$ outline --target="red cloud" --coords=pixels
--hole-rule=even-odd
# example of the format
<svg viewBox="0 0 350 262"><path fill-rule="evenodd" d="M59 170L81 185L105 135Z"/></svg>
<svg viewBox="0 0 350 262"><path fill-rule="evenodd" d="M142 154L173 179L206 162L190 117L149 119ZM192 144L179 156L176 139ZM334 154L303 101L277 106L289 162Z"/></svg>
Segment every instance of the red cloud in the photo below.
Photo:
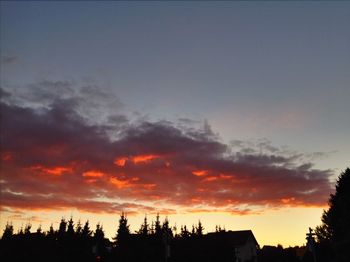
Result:
<svg viewBox="0 0 350 262"><path fill-rule="evenodd" d="M118 134L118 140L112 140L109 135L111 131L107 127L89 124L76 111L74 105L63 100L57 100L47 109L36 110L5 103L1 103L2 120L2 153L1 199L2 207L21 209L50 209L73 208L94 212L118 212L122 206L118 201L130 203L148 203L139 206L135 204L133 211L158 208L169 206L195 212L202 210L212 210L243 214L256 211L248 210L245 206L263 207L267 205L272 206L325 206L332 186L328 179L330 171L312 169L311 165L297 165L297 156L286 157L278 152L262 154L246 149L231 154L231 147L221 142L207 127L205 130L181 129L168 122L143 122L136 124L124 124L122 128L115 130ZM107 199L102 202L95 199Z"/></svg>

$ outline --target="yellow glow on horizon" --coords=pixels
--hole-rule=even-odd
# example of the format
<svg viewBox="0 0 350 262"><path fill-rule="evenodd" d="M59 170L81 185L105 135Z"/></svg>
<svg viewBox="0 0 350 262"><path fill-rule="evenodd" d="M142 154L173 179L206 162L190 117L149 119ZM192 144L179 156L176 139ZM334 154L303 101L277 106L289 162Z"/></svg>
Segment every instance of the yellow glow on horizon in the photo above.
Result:
<svg viewBox="0 0 350 262"><path fill-rule="evenodd" d="M283 208L277 210L267 209L261 214L239 215L232 215L224 212L200 213L180 213L167 215L171 225L177 227L177 232L180 232L181 225L186 225L189 229L200 220L205 228L204 232L210 232L215 231L216 224L227 230L252 230L260 246L281 244L285 247L306 244L305 237L309 227L313 228L321 223L322 208ZM45 232L47 231L52 223L56 230L63 215L68 220L72 215L76 225L79 219L83 223L89 219L91 229L94 230L97 223L100 222L105 230L106 237L111 238L115 236L118 226L119 215L123 210L119 210L112 214L101 214L82 212L73 209L65 211L29 210L21 215L12 214L6 211L2 211L0 225L0 230L3 231L7 221L12 221L14 226L15 233L29 221L33 226L31 231L35 231L40 224ZM130 225L131 232L138 230L143 221L145 214L132 215L128 213L127 218ZM156 214L147 214L147 218L150 223L155 220ZM165 219L166 215L159 214L162 222Z"/></svg>

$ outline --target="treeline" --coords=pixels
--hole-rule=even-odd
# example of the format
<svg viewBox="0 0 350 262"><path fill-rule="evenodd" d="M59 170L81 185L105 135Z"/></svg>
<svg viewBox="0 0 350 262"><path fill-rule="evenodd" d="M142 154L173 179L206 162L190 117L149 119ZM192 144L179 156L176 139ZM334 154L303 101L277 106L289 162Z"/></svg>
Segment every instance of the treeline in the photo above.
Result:
<svg viewBox="0 0 350 262"><path fill-rule="evenodd" d="M98 223L93 231L88 220L83 224L79 221L75 224L72 217L67 221L62 217L58 229L54 229L52 225L48 231L43 231L40 225L36 232L31 232L31 225L27 224L24 229L22 227L16 234L11 223L7 223L0 241L0 256L3 261L31 261L33 258L36 261L103 261L164 261L170 258L170 241L173 249L180 244L177 244L177 240L183 240L188 242L201 237L204 229L200 221L189 231L186 226L182 226L178 234L176 227L171 227L167 218L161 223L158 214L155 221L149 224L146 217L143 222L138 231L131 233L126 215L122 213L119 220L119 225L115 236L112 241L106 238L102 225ZM225 231L217 226L217 231ZM172 261L176 261L173 255Z"/></svg>
<svg viewBox="0 0 350 262"><path fill-rule="evenodd" d="M210 262L214 261L221 262L236 261L234 247L222 240L221 236L226 233L226 229L216 226L216 234L210 239L203 237L204 227L200 221L189 230L186 226L181 226L179 232L175 227L171 227L167 218L161 222L158 214L154 222L149 223L146 217L137 231L131 232L126 215L122 213L119 219L119 224L115 236L112 241L106 239L102 224L98 223L93 231L88 221L82 224L79 220L76 224L71 217L68 221L62 218L57 229L51 225L49 231L43 231L40 226L34 233L29 223L15 234L13 226L9 223L5 227L3 235L0 241L0 256L2 261L22 262L35 260L39 262L46 261L60 262L87 261L85 262L102 261L111 262L128 261L159 262L163 261L174 262L188 262L193 261ZM302 248L297 247L284 249L280 246L276 247L269 246L258 250L258 262L313 262L312 257L304 248L303 256L297 254Z"/></svg>
<svg viewBox="0 0 350 262"><path fill-rule="evenodd" d="M7 223L0 241L0 256L2 261L22 262L35 260L39 262L43 261L64 262L83 261L87 262L100 261L112 262L127 261L159 262L163 261L174 262L185 262L196 261L207 262L216 261L221 262L236 261L234 247L221 239L220 235L225 234L226 230L217 225L216 234L210 239L203 237L204 227L200 221L189 230L186 226L181 226L179 232L175 227L171 227L167 218L161 223L158 214L154 222L149 223L146 217L138 230L134 232L130 231L127 216L123 212L119 219L119 224L115 236L112 241L106 238L102 225L98 223L92 230L88 221L82 224L79 220L76 224L71 217L68 221L62 218L57 229L51 225L48 231L43 231L40 225L33 233L30 223L16 233L11 223ZM265 246L257 252L259 262L314 262L312 254L307 247L284 248L280 246ZM320 244L317 244L318 262L328 261L329 256Z"/></svg>
<svg viewBox="0 0 350 262"><path fill-rule="evenodd" d="M31 232L31 225L27 224L24 229L21 228L15 235L13 227L9 222L5 227L1 242L0 256L3 261L51 261L55 262L62 261L96 261L96 257L93 251L94 247L100 247L101 254L108 251L105 249L108 248L109 242L104 236L104 232L101 225L97 223L95 231L90 229L89 220L83 226L79 221L75 226L72 218L68 221L62 218L58 229L55 230L52 225L48 231L44 232L40 226L35 232Z"/></svg>

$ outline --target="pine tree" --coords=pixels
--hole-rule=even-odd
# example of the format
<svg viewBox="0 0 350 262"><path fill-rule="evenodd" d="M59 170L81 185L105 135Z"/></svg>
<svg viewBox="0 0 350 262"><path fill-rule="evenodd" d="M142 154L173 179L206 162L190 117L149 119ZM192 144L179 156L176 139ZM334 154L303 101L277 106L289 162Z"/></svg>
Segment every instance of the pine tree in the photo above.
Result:
<svg viewBox="0 0 350 262"><path fill-rule="evenodd" d="M94 239L97 241L103 241L104 239L104 234L103 227L99 222L96 226L96 228L94 234Z"/></svg>
<svg viewBox="0 0 350 262"><path fill-rule="evenodd" d="M23 226L23 224L20 229L18 231L17 235L21 236L24 235Z"/></svg>
<svg viewBox="0 0 350 262"><path fill-rule="evenodd" d="M188 230L186 224L185 226L181 227L181 232L180 234L181 238L188 238L190 236L190 232Z"/></svg>
<svg viewBox="0 0 350 262"><path fill-rule="evenodd" d="M94 242L95 255L99 257L103 254L105 250L104 239L104 235L103 226L99 223L97 223L93 238Z"/></svg>
<svg viewBox="0 0 350 262"><path fill-rule="evenodd" d="M322 218L323 224L316 228L316 232L318 240L330 240L334 242L337 242L345 240L350 240L350 170L348 167L339 177L336 184L336 190L335 194L331 194L329 201L329 209L323 213Z"/></svg>
<svg viewBox="0 0 350 262"><path fill-rule="evenodd" d="M25 227L24 233L27 235L31 234L30 233L30 232L32 225L29 223L27 223Z"/></svg>
<svg viewBox="0 0 350 262"><path fill-rule="evenodd" d="M37 234L40 235L42 234L42 227L43 226L39 225L36 231Z"/></svg>
<svg viewBox="0 0 350 262"><path fill-rule="evenodd" d="M194 225L192 225L191 236L195 236L196 234L196 230Z"/></svg>
<svg viewBox="0 0 350 262"><path fill-rule="evenodd" d="M67 223L64 218L62 218L59 225L58 233L59 237L61 237L65 235L66 231Z"/></svg>
<svg viewBox="0 0 350 262"><path fill-rule="evenodd" d="M69 237L73 237L75 233L74 230L74 223L72 218L72 216L68 222L67 230L67 234Z"/></svg>
<svg viewBox="0 0 350 262"><path fill-rule="evenodd" d="M169 225L169 221L167 217L166 217L163 223L162 227L161 231L162 230L163 235L167 236L168 237L173 237L173 235L171 227Z"/></svg>
<svg viewBox="0 0 350 262"><path fill-rule="evenodd" d="M336 190L335 194L331 194L329 201L329 209L325 211L322 216L322 225L318 226L315 231L316 232L317 240L323 244L331 245L335 252L336 257L336 261L343 262L350 261L350 254L348 250L350 245L350 170L348 167L338 178L336 185Z"/></svg>
<svg viewBox="0 0 350 262"><path fill-rule="evenodd" d="M49 230L50 231L48 231L46 236L50 239L52 240L56 239L56 233L53 227L53 224L51 224Z"/></svg>
<svg viewBox="0 0 350 262"><path fill-rule="evenodd" d="M196 235L198 236L202 236L203 235L204 227L203 227L201 222L199 219L198 226L196 228Z"/></svg>
<svg viewBox="0 0 350 262"><path fill-rule="evenodd" d="M161 227L159 216L159 213L157 213L155 224L154 227L156 228L154 228L156 236L157 235L161 235L162 232Z"/></svg>
<svg viewBox="0 0 350 262"><path fill-rule="evenodd" d="M82 228L82 232L81 234L82 238L88 239L92 234L92 233L91 229L90 231L89 220L87 220L84 225L83 230Z"/></svg>
<svg viewBox="0 0 350 262"><path fill-rule="evenodd" d="M150 233L151 235L155 234L155 227L153 219L151 225L150 229Z"/></svg>
<svg viewBox="0 0 350 262"><path fill-rule="evenodd" d="M77 223L76 228L76 232L75 230L76 234L76 235L80 236L82 233L82 227L80 219L79 220Z"/></svg>
<svg viewBox="0 0 350 262"><path fill-rule="evenodd" d="M6 239L11 239L13 235L13 227L12 223L7 222L7 224L6 224L2 238L3 240Z"/></svg>
<svg viewBox="0 0 350 262"><path fill-rule="evenodd" d="M144 236L149 234L149 224L147 222L147 217L145 216L143 224L141 226L139 232L138 230L138 234L144 235Z"/></svg>
<svg viewBox="0 0 350 262"><path fill-rule="evenodd" d="M124 213L125 212L123 212L120 217L119 222L119 227L117 231L117 234L115 238L117 245L122 246L124 246L127 242L129 238L130 234L130 231L127 219Z"/></svg>

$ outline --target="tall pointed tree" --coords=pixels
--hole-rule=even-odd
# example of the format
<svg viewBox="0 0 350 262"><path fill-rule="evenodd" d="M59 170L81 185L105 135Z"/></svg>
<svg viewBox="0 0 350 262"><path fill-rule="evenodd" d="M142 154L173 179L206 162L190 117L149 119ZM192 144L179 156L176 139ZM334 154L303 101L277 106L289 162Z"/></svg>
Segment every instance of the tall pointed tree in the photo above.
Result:
<svg viewBox="0 0 350 262"><path fill-rule="evenodd" d="M196 235L198 236L202 236L203 234L204 228L200 220L199 219L198 226L196 228Z"/></svg>
<svg viewBox="0 0 350 262"><path fill-rule="evenodd" d="M334 194L331 194L329 201L329 209L325 211L322 216L322 225L316 228L316 233L317 239L321 242L329 242L334 248L336 256L336 261L350 261L350 254L348 251L350 244L350 170L348 167L345 171L340 174L336 183L336 190Z"/></svg>
<svg viewBox="0 0 350 262"><path fill-rule="evenodd" d="M95 241L100 242L98 241L103 241L104 239L104 234L103 227L99 222L96 226L96 228L94 233L94 237Z"/></svg>
<svg viewBox="0 0 350 262"><path fill-rule="evenodd" d="M162 231L163 235L166 235L168 237L173 237L173 233L171 227L169 225L169 221L167 217L166 217L163 223L162 227Z"/></svg>
<svg viewBox="0 0 350 262"><path fill-rule="evenodd" d="M130 231L127 218L123 211L122 213L119 220L119 225L115 239L116 241L118 246L123 246L128 240L130 235Z"/></svg>
<svg viewBox="0 0 350 262"><path fill-rule="evenodd" d="M69 237L73 237L75 232L74 231L74 223L72 218L72 216L68 222L67 230L67 234Z"/></svg>
<svg viewBox="0 0 350 262"><path fill-rule="evenodd" d="M336 242L350 239L350 170L348 167L338 178L336 185L336 190L335 194L331 194L329 201L329 209L325 211L322 216L322 220L323 224L316 228L316 232L318 239L329 239Z"/></svg>
<svg viewBox="0 0 350 262"><path fill-rule="evenodd" d="M90 220L87 220L84 225L83 230L82 228L82 232L81 234L82 238L89 239L87 238L91 237L92 233L92 230L90 230L89 221Z"/></svg>
<svg viewBox="0 0 350 262"><path fill-rule="evenodd" d="M12 238L13 234L13 227L12 223L7 222L6 226L5 227L4 232L2 236L2 239L8 239Z"/></svg>
<svg viewBox="0 0 350 262"><path fill-rule="evenodd" d="M76 235L80 236L82 232L82 228L81 221L80 218L77 223L75 233L76 231Z"/></svg>
<svg viewBox="0 0 350 262"><path fill-rule="evenodd" d="M37 235L39 235L44 234L42 232L42 228L41 224L40 224L37 229L36 231Z"/></svg>
<svg viewBox="0 0 350 262"><path fill-rule="evenodd" d="M154 227L155 234L157 235L161 235L162 231L161 224L160 220L159 213L157 213L156 219Z"/></svg>
<svg viewBox="0 0 350 262"><path fill-rule="evenodd" d="M30 233L30 232L32 225L29 223L27 223L25 227L24 233L27 235L31 234Z"/></svg>
<svg viewBox="0 0 350 262"><path fill-rule="evenodd" d="M65 235L66 231L67 223L65 219L63 218L62 218L59 225L58 233L59 237L61 237Z"/></svg>
<svg viewBox="0 0 350 262"><path fill-rule="evenodd" d="M150 228L149 230L149 225L147 221L147 217L145 216L143 224L141 226L139 231L138 232L139 234L144 235L144 236L149 234Z"/></svg>
<svg viewBox="0 0 350 262"><path fill-rule="evenodd" d="M53 227L53 224L51 224L49 229L46 235L49 237L54 238L55 236L55 231Z"/></svg>

